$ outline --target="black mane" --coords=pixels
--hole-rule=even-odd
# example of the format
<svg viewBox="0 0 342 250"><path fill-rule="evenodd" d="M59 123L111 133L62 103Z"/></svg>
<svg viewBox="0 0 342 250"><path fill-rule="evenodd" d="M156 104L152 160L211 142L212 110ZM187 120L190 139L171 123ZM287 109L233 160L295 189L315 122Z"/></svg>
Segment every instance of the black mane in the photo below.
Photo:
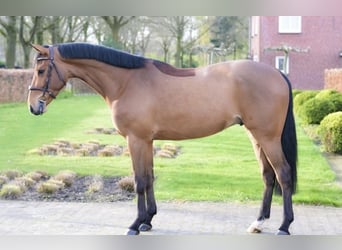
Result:
<svg viewBox="0 0 342 250"><path fill-rule="evenodd" d="M58 45L58 50L62 57L70 59L92 59L108 64L118 67L132 69L137 68L141 68L145 66L146 58L134 55L108 47L83 43L64 43Z"/></svg>

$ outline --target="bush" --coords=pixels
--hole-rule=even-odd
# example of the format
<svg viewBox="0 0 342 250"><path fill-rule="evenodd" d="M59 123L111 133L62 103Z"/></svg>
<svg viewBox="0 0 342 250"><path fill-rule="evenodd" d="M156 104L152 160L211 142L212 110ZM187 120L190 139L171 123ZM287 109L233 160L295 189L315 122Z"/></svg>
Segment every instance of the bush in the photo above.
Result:
<svg viewBox="0 0 342 250"><path fill-rule="evenodd" d="M319 124L324 117L329 114L335 111L335 106L330 100L321 98L320 99L316 98L313 98L309 100L301 107L299 115L300 115L304 123L309 124Z"/></svg>
<svg viewBox="0 0 342 250"><path fill-rule="evenodd" d="M323 90L318 93L315 98L322 99L327 99L333 103L335 107L334 112L341 111L342 111L342 94L339 92L335 90L329 89L325 89L327 90Z"/></svg>
<svg viewBox="0 0 342 250"><path fill-rule="evenodd" d="M304 92L302 91L304 90L293 89L292 92L293 98L294 98L298 95Z"/></svg>
<svg viewBox="0 0 342 250"><path fill-rule="evenodd" d="M328 115L322 120L320 125L318 128L318 132L320 136L325 149L327 152L342 153L342 112L340 111L341 112L336 112Z"/></svg>
<svg viewBox="0 0 342 250"><path fill-rule="evenodd" d="M325 90L321 90L316 96L318 98L324 98L328 97L332 95L339 94L339 92L335 90L331 89L323 89Z"/></svg>
<svg viewBox="0 0 342 250"><path fill-rule="evenodd" d="M304 91L295 95L293 98L295 112L298 114L300 114L300 110L303 104L307 102L309 100L315 97L318 93L318 91L310 90L306 91Z"/></svg>

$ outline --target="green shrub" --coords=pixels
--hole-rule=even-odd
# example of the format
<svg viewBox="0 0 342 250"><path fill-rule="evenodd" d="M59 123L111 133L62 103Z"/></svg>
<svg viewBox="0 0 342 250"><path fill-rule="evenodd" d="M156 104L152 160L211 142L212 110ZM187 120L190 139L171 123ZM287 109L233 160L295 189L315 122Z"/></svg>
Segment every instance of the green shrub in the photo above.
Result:
<svg viewBox="0 0 342 250"><path fill-rule="evenodd" d="M329 114L335 111L335 107L333 103L327 99L322 99L312 98L304 104L301 108L300 115L304 123L309 124L319 124L324 117Z"/></svg>
<svg viewBox="0 0 342 250"><path fill-rule="evenodd" d="M327 152L342 153L342 112L340 111L341 112L336 112L328 115L322 120L320 125L318 128L318 132L320 136L325 149Z"/></svg>
<svg viewBox="0 0 342 250"><path fill-rule="evenodd" d="M334 112L341 111L342 111L342 94L339 92L335 90L329 89L325 89L327 90L323 90L318 93L315 98L322 99L327 99L333 103L335 107Z"/></svg>
<svg viewBox="0 0 342 250"><path fill-rule="evenodd" d="M326 89L319 91L319 93L315 96L318 98L323 98L328 97L332 95L339 94L339 92L335 90L331 89Z"/></svg>
<svg viewBox="0 0 342 250"><path fill-rule="evenodd" d="M293 98L294 98L299 94L303 93L303 90L293 89L292 92Z"/></svg>
<svg viewBox="0 0 342 250"><path fill-rule="evenodd" d="M300 93L293 97L295 98L293 99L295 112L300 115L300 110L303 104L307 102L309 100L315 97L318 93L318 91L312 90L307 90L309 91L304 91Z"/></svg>

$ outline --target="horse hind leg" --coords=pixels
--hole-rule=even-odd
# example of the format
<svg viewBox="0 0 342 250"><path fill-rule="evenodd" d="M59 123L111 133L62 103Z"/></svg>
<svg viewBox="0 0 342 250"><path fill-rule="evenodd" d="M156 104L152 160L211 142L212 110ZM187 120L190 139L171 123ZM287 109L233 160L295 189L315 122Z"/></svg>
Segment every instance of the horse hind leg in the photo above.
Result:
<svg viewBox="0 0 342 250"><path fill-rule="evenodd" d="M256 220L251 224L247 230L247 232L252 233L261 233L263 229L263 225L266 220L270 218L271 205L274 185L275 181L275 174L273 169L266 157L265 153L257 142L250 133L250 136L253 146L254 151L260 167L262 173L264 185L263 198L259 214Z"/></svg>
<svg viewBox="0 0 342 250"><path fill-rule="evenodd" d="M277 233L278 234L284 234L289 235L289 227L291 223L292 223L294 219L292 201L292 196L294 184L294 180L292 178L291 168L286 159L283 151L281 143L276 140L272 140L262 145L263 150L275 173L278 182L281 188L283 200L283 221Z"/></svg>

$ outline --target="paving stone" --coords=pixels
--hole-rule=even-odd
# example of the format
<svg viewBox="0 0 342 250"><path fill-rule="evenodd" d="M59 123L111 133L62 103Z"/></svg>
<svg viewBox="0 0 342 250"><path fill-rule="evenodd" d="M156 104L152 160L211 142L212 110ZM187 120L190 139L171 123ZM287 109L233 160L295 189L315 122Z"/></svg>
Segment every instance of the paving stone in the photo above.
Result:
<svg viewBox="0 0 342 250"><path fill-rule="evenodd" d="M120 235L125 234L127 228L136 216L136 205L134 201L107 203L84 203L62 202L42 202L8 201L2 200L0 204L0 235ZM247 234L246 229L254 221L259 209L259 205L228 202L158 202L158 214L153 218L153 230L142 235L185 235L196 235L200 234L211 235L240 235ZM315 206L294 205L295 220L290 229L292 234L301 235L333 235L342 234L342 208ZM277 231L282 219L282 207L278 205L272 205L271 219L265 222L264 234L272 234Z"/></svg>

